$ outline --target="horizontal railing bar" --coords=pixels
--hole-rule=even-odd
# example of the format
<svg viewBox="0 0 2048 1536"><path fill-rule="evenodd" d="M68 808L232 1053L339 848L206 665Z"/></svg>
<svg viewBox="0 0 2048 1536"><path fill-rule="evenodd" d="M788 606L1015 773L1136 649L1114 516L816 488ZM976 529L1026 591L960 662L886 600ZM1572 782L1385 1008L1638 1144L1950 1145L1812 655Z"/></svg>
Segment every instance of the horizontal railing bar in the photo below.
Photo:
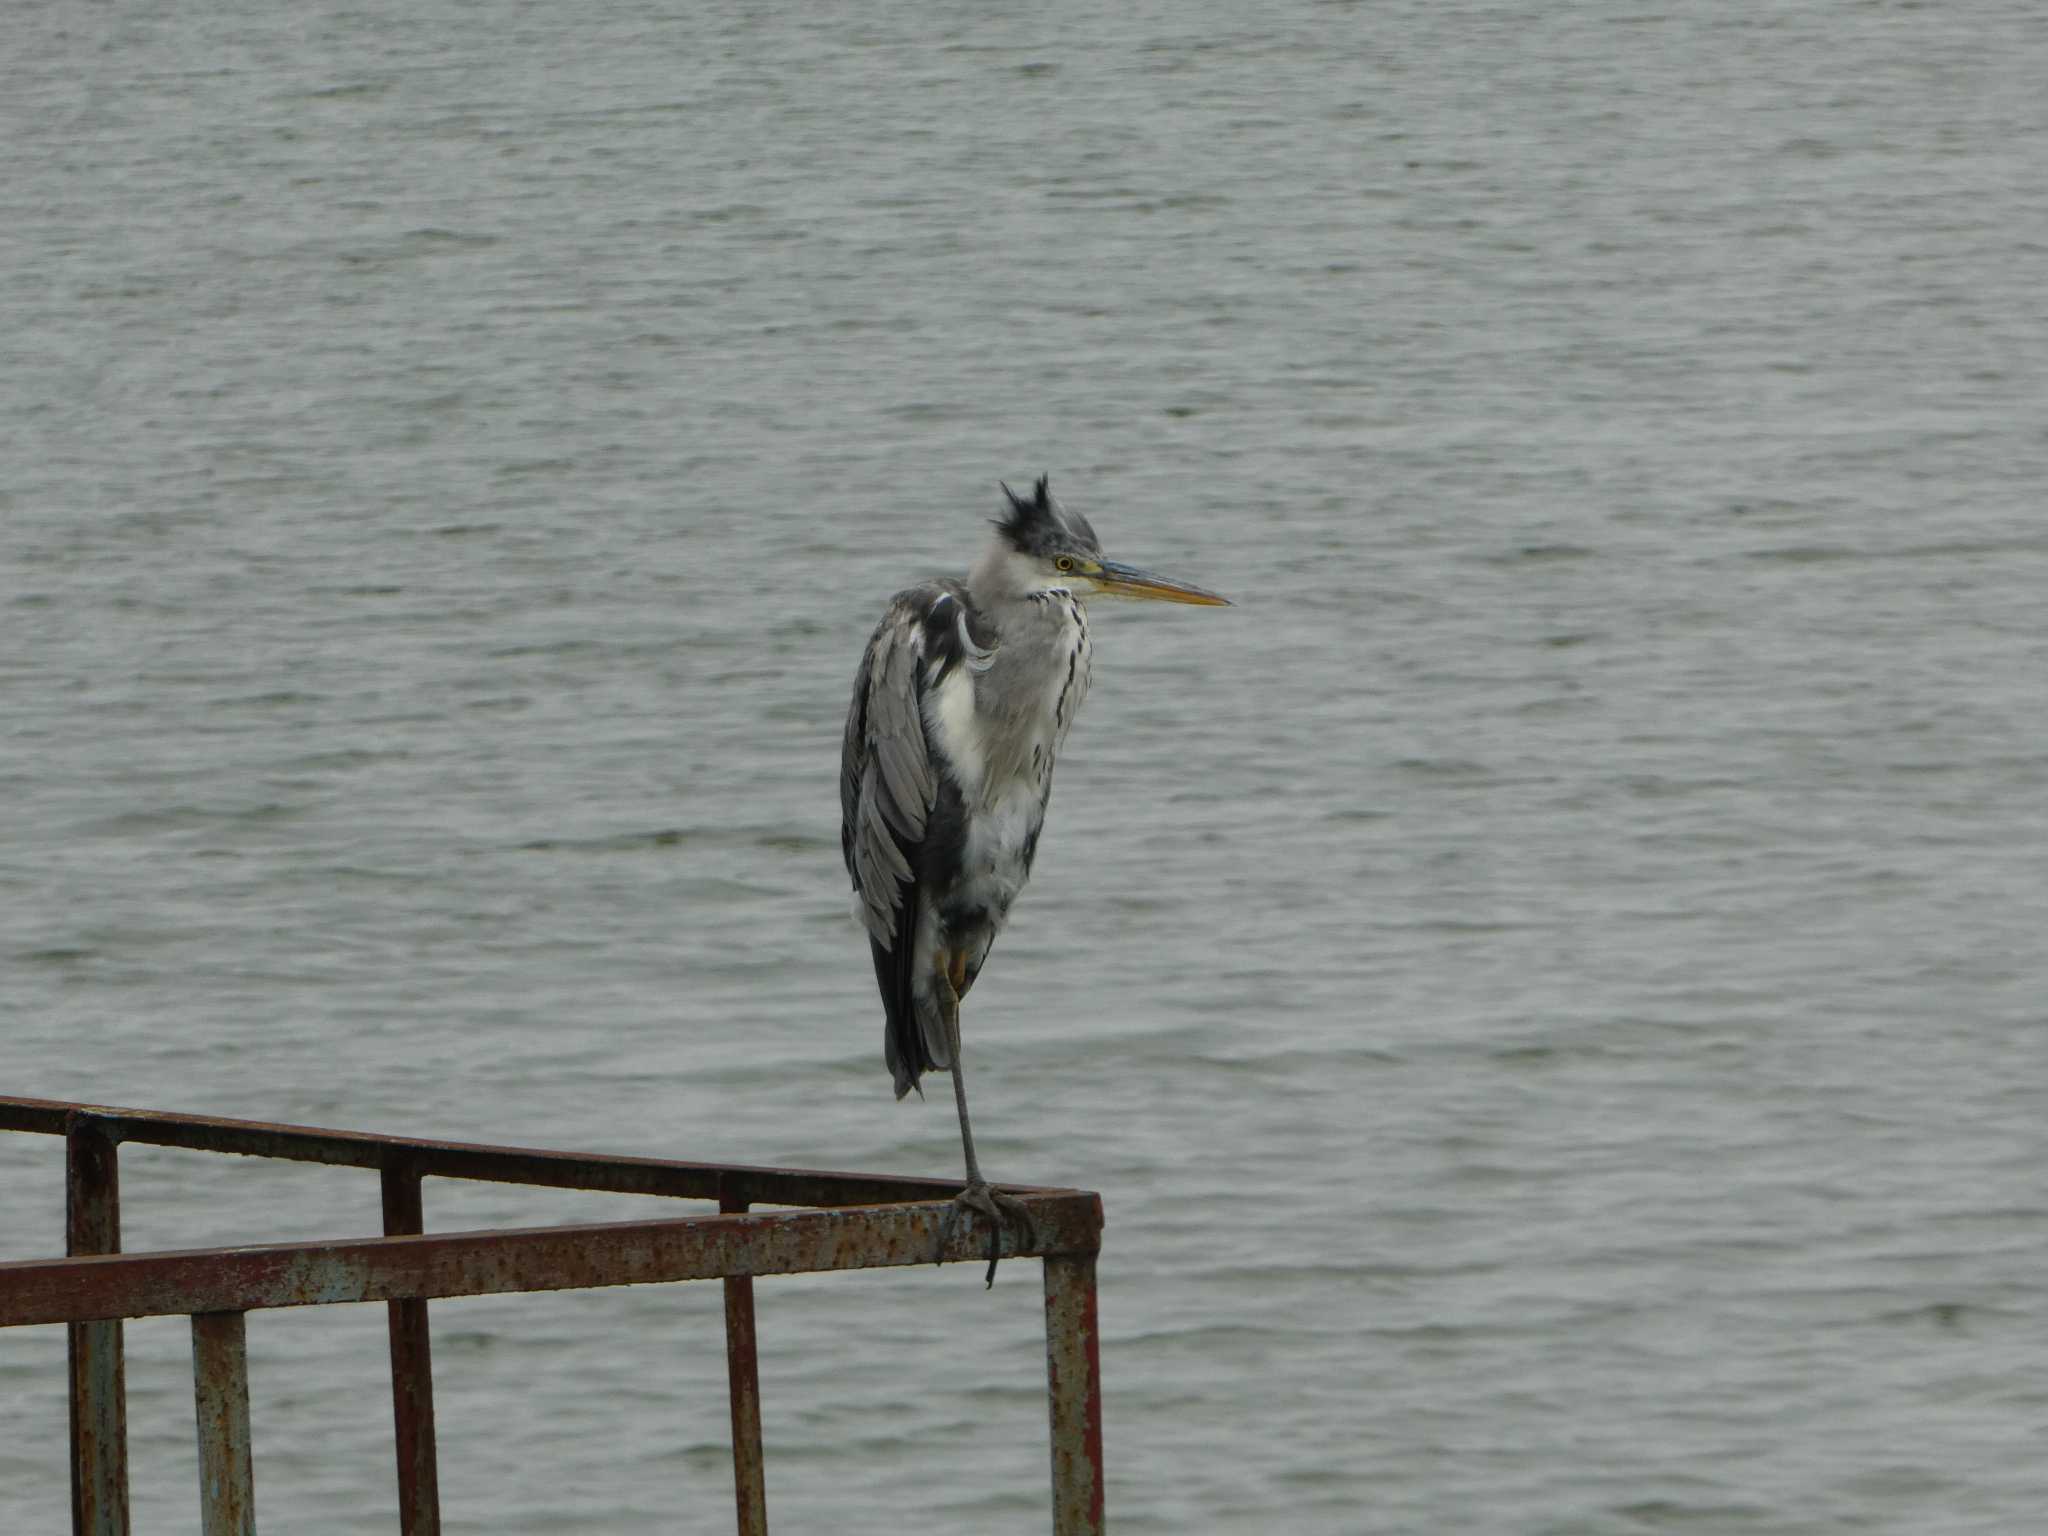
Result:
<svg viewBox="0 0 2048 1536"><path fill-rule="evenodd" d="M683 1218L0 1262L0 1327L133 1317L569 1289L714 1278L914 1265L934 1261L949 1203L935 1202L737 1214L708 1214ZM1020 1248L1007 1224L1000 1243L1004 1256L1083 1255L1100 1250L1101 1202L1092 1192L1017 1192L1037 1227L1037 1244ZM986 1223L959 1221L941 1256L949 1262L986 1260Z"/></svg>
<svg viewBox="0 0 2048 1536"><path fill-rule="evenodd" d="M62 1135L70 1112L86 1112L116 1141L380 1170L397 1159L407 1160L423 1175L492 1182L769 1205L824 1208L949 1198L962 1187L960 1182L898 1176L706 1163L429 1140L215 1117L0 1096L0 1130Z"/></svg>

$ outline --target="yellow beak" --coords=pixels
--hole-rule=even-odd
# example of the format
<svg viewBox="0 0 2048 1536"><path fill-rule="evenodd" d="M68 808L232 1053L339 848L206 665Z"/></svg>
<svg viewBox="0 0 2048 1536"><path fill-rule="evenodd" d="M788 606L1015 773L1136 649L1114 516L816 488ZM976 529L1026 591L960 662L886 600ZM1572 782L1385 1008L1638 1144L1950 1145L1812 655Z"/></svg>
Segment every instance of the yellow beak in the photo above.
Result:
<svg viewBox="0 0 2048 1536"><path fill-rule="evenodd" d="M1101 561L1099 570L1089 573L1099 592L1106 595L1207 606L1231 606L1229 600L1203 588L1116 562Z"/></svg>

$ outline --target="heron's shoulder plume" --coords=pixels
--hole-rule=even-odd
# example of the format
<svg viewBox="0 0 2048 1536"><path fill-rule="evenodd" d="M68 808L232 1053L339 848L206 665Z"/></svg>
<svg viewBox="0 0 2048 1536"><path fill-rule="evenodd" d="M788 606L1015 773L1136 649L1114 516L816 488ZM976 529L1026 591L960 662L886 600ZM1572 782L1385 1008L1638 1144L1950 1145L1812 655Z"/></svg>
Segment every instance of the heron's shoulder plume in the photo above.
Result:
<svg viewBox="0 0 2048 1536"><path fill-rule="evenodd" d="M1017 552L1032 555L1047 555L1079 548L1099 553L1100 543L1086 518L1063 507L1050 495L1048 474L1039 476L1029 496L1021 496L1004 483L1001 487L1007 504L1003 514L993 521L1003 539Z"/></svg>

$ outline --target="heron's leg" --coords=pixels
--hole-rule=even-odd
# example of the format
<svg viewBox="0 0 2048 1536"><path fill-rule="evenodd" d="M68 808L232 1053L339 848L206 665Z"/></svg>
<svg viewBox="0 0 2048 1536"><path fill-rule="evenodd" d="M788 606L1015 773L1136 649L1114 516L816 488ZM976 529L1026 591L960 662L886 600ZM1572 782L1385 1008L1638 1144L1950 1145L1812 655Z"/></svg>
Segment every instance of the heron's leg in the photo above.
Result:
<svg viewBox="0 0 2048 1536"><path fill-rule="evenodd" d="M956 978L964 976L964 955L941 951L935 967L937 988L942 1020L946 1028L952 1078L962 1136L967 1182L970 1189L985 1185L979 1171L973 1144L961 1059L961 1035L959 1017L959 982Z"/></svg>
<svg viewBox="0 0 2048 1536"><path fill-rule="evenodd" d="M983 1184L974 1151L961 1063L961 1040L959 1005L966 989L966 955L964 951L941 952L938 958L938 986L943 1020L946 1025L952 1077L962 1135L967 1182L970 1188Z"/></svg>
<svg viewBox="0 0 2048 1536"><path fill-rule="evenodd" d="M987 1283L992 1285L998 1253L1001 1227L1006 1221L1015 1224L1023 1246L1036 1245L1036 1224L1020 1200L994 1189L981 1175L974 1150L964 1083L959 1016L960 989L965 980L966 954L962 951L939 954L935 980L950 1051L951 1071L962 1135L967 1187L957 1198L942 1224L940 1238L942 1250L963 1211L977 1212L991 1221L990 1254Z"/></svg>

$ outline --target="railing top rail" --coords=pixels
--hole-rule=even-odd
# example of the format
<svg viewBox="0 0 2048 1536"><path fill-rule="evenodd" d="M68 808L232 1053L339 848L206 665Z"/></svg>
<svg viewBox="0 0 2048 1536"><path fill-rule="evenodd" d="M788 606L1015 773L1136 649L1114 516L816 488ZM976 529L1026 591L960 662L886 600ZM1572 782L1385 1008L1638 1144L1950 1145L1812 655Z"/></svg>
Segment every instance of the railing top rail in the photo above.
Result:
<svg viewBox="0 0 2048 1536"><path fill-rule="evenodd" d="M63 1136L76 1117L84 1116L115 1141L364 1168L402 1168L424 1176L755 1204L823 1208L945 1199L960 1191L960 1182L910 1177L697 1162L455 1142L80 1103L0 1096L0 1129ZM1071 1194L1075 1191L1007 1186L1018 1193Z"/></svg>
<svg viewBox="0 0 2048 1536"><path fill-rule="evenodd" d="M323 1304L418 1299L921 1264L937 1260L972 1261L985 1257L983 1226L963 1223L940 1246L947 1201L813 1210L700 1215L676 1218L0 1262L0 1327ZM1101 1202L1093 1193L1022 1194L1037 1227L1037 1242L1023 1247L1005 1230L1001 1252L1008 1257L1092 1255L1100 1248Z"/></svg>

